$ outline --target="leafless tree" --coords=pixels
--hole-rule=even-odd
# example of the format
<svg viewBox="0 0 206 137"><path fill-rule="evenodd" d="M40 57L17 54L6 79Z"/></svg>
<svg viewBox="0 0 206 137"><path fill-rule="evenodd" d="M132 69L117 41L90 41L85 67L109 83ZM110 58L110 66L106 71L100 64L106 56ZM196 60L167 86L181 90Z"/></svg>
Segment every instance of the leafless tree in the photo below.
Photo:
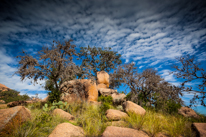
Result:
<svg viewBox="0 0 206 137"><path fill-rule="evenodd" d="M170 84L158 75L156 70L151 69L147 69L142 72L143 73L138 73L137 68L133 65L135 64L125 64L127 65L120 66L114 72L111 76L111 81L115 81L115 80L120 83L124 83L126 85L130 88L131 92L130 100L137 103L141 105L152 104L157 104L157 102L165 102L170 99L171 99L179 103L182 101L179 97L181 95L181 91L180 88ZM114 86L116 85L111 85Z"/></svg>
<svg viewBox="0 0 206 137"><path fill-rule="evenodd" d="M194 94L193 98L190 101L190 106L194 105L200 101L202 106L204 106L206 107L205 99L206 95L206 88L205 90L206 84L206 73L204 69L200 67L200 63L197 62L194 57L191 57L189 55L183 56L177 58L178 61L181 65L176 64L172 67L176 69L174 70L176 71L172 72L177 78L183 79L183 81L181 84L183 91ZM195 87L194 85L192 86L186 86L186 83L191 82L195 82L193 81L197 81L201 83L199 85Z"/></svg>
<svg viewBox="0 0 206 137"><path fill-rule="evenodd" d="M67 80L70 80L75 78L78 73L81 73L81 69L73 63L73 55L77 55L75 49L76 46L71 44L72 40L68 40L70 41L65 41L65 43L63 44L59 42L53 41L53 43L51 47L42 46L42 50L40 50L36 55L32 56L24 51L21 53L23 54L16 57L20 59L18 63L19 63L18 69L19 70L14 73L20 75L22 81L26 79L26 78L31 79L32 79L35 84L39 80L48 79L50 83L54 85L58 91L61 84L61 83Z"/></svg>

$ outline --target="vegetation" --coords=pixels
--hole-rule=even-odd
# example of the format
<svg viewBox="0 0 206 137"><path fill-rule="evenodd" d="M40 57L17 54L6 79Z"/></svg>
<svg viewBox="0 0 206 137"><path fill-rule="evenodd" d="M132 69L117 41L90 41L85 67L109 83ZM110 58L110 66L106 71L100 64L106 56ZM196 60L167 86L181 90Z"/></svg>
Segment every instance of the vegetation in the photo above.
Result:
<svg viewBox="0 0 206 137"><path fill-rule="evenodd" d="M120 66L114 72L111 76L111 79L123 83L129 87L131 91L130 92L127 96L127 100L130 100L140 105L141 106L155 106L156 109L160 109L164 111L171 111L170 107L171 101L172 100L173 100L172 104L178 104L182 105L183 103L180 97L182 95L181 90L181 88L170 84L158 75L156 70L151 69L147 69L142 72L143 73L138 73L137 68L133 65L135 64L125 64L127 65Z"/></svg>
<svg viewBox="0 0 206 137"><path fill-rule="evenodd" d="M185 118L177 114L178 109L183 105L183 103L180 97L183 91L194 92L194 97L191 101L191 104L194 104L196 100L200 99L202 105L205 106L204 102L205 96L205 74L204 69L200 68L193 58L188 57L180 57L179 60L183 66L180 67L176 65L173 67L177 70L174 73L177 77L185 80L180 87L172 85L164 80L155 69L147 69L140 73L138 71L133 63L121 65L120 55L110 49L105 49L93 47L83 47L78 55L75 50L75 45L71 45L71 40L62 44L59 42L54 42L52 47L43 47L35 57L31 56L23 51L23 55L17 57L20 58L18 71L15 73L20 75L23 81L26 78L32 79L36 84L38 79L47 79L45 89L50 91L49 103L44 105L30 105L30 107L34 116L31 121L27 122L23 125L15 128L17 129L11 135L18 136L48 136L57 124L64 122L66 121L50 114L54 108L60 108L72 114L76 119L71 123L83 128L87 136L100 136L108 124L108 121L105 115L106 111L111 108L116 109L112 104L112 96L104 97L102 96L97 100L103 102L99 107L83 102L79 103L65 104L60 102L60 87L63 82L70 80L81 78L96 78L96 73L103 70L109 72L113 69L113 73L110 76L110 88L118 87L122 84L124 84L130 88L130 92L127 96L126 99L134 102L145 108L147 112L144 117L129 112L130 117L123 119L127 123L123 126L146 131L150 137L156 136L160 132L172 137L181 136L196 136L190 127L193 121L206 122L205 116L198 120L189 118ZM191 82L198 79L203 81L198 88L200 90L196 90L191 87L185 87L186 82ZM84 92L85 86L77 82L75 92L79 96L88 96L88 94ZM79 56L82 60L82 64L79 66L73 62L73 56ZM33 121L34 125L31 124Z"/></svg>
<svg viewBox="0 0 206 137"><path fill-rule="evenodd" d="M175 68L175 71L172 73L177 76L177 78L183 79L182 86L183 91L188 92L194 94L193 98L190 101L190 106L191 106L198 103L199 100L201 104L201 105L206 107L205 101L206 95L206 73L204 69L200 67L200 63L198 63L197 59L196 61L194 57L190 57L189 55L185 55L187 56L182 56L178 58L177 59L180 64L181 65L177 64L173 65L173 68ZM186 82L187 83L194 81L197 81L201 83L196 87L195 88L191 86L186 86Z"/></svg>
<svg viewBox="0 0 206 137"><path fill-rule="evenodd" d="M87 136L100 136L106 128L106 127L110 125L104 113L101 112L101 105L100 107L86 103L85 101L81 103L77 103L67 104L70 108L70 113L75 117L75 121L68 121L59 117L60 116L55 116L50 113L53 111L43 111L42 107L40 107L40 103L31 104L27 107L31 110L32 115L32 119L26 122L22 125L18 126L14 124L13 128L13 132L9 134L5 134L4 136L15 136L20 137L25 136L34 137L38 136L45 137L49 135L54 129L57 125L61 123L68 122L76 126L79 126L83 128ZM196 137L195 132L191 128L192 122L206 122L206 117L202 116L200 119L196 119L186 118L176 113L171 114L165 113L160 112L162 111L155 111L155 109L150 108L146 108L147 113L143 116L137 115L133 113L129 113L129 118L122 119L127 123L121 126L138 130L144 130L148 135L152 137L160 133L167 135L171 137L181 136L190 137ZM53 106L48 106L49 110Z"/></svg>
<svg viewBox="0 0 206 137"><path fill-rule="evenodd" d="M22 101L23 100L24 101L30 99L30 97L29 96L25 94L26 95L20 95L20 92L14 90L11 90L7 91L0 91L0 100L4 100L6 104L7 103L15 101Z"/></svg>
<svg viewBox="0 0 206 137"><path fill-rule="evenodd" d="M36 81L40 80L47 79L49 80L47 89L51 90L51 95L54 95L54 99L56 99L56 101L60 101L58 100L59 94L59 89L61 84L65 81L74 79L76 75L80 72L80 68L73 63L73 56L77 55L75 48L76 46L71 44L72 40L68 40L70 41L65 41L65 43L63 44L54 41L51 47L42 47L42 51L41 49L35 56L32 56L24 51L21 53L24 55L20 55L16 57L20 59L18 63L19 63L18 71L15 73L20 75L22 81L26 79L26 78L33 79L34 84L35 83L39 83ZM53 87L50 86L53 85Z"/></svg>
<svg viewBox="0 0 206 137"><path fill-rule="evenodd" d="M119 54L117 54L117 52L112 51L111 48L106 48L102 49L102 48L93 47L87 46L89 47L81 47L80 54L79 52L80 57L84 57L83 62L82 60L82 65L85 69L89 69L90 71L89 75L90 74L96 76L96 73L99 71L105 71L109 73L111 70L116 68L116 66L120 65L122 62L120 58L122 56Z"/></svg>

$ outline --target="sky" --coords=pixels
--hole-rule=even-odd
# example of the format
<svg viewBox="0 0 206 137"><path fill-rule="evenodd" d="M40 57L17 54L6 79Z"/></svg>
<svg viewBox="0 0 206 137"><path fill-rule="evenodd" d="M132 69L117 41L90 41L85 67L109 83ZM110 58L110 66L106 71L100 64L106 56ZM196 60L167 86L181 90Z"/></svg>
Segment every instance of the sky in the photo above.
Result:
<svg viewBox="0 0 206 137"><path fill-rule="evenodd" d="M16 57L23 49L33 55L44 45L51 45L53 40L62 42L66 40L73 39L73 43L78 47L85 46L108 47L122 55L121 60L125 63L129 63L134 62L140 72L147 68L155 68L161 76L167 81L177 86L181 83L174 75L170 75L169 72L173 71L172 64L177 63L176 58L187 54L194 56L197 61L201 63L204 69L206 65L206 1L202 0L130 0L54 0L1 0L0 5L0 78L0 82L10 88L18 91L22 94L27 94L33 97L37 92L39 97L43 98L47 96L47 92L43 87L44 81L39 81L40 84L32 85L29 79L22 82L19 75L13 73L17 71L18 63ZM182 98L187 106L193 95L186 93ZM206 115L206 108L199 106L194 109L198 112ZM197 85L198 81L187 85ZM123 86L117 90L122 90Z"/></svg>

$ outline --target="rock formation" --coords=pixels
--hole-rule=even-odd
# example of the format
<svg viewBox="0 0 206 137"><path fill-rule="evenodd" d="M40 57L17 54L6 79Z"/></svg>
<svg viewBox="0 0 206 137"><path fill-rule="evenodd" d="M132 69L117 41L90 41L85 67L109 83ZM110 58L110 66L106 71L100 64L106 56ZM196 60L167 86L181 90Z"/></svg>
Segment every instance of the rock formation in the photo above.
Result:
<svg viewBox="0 0 206 137"><path fill-rule="evenodd" d="M199 118L199 117L194 110L188 107L181 107L178 111L178 113L184 116L184 117L188 117Z"/></svg>
<svg viewBox="0 0 206 137"><path fill-rule="evenodd" d="M52 132L49 136L50 137L84 137L85 135L85 134L82 128L77 126L75 126L69 123L64 123L57 125L57 126Z"/></svg>
<svg viewBox="0 0 206 137"><path fill-rule="evenodd" d="M146 113L145 109L138 105L130 101L127 101L123 103L123 107L124 111L128 113L131 112L135 113L139 115L143 115L142 116L146 114Z"/></svg>
<svg viewBox="0 0 206 137"><path fill-rule="evenodd" d="M41 102L47 102L49 98L49 94L48 96L44 98Z"/></svg>
<svg viewBox="0 0 206 137"><path fill-rule="evenodd" d="M90 79L76 79L78 80L73 80L65 82L61 85L60 90L61 91L60 100L67 102L84 101L97 101L98 97L98 93L95 81L93 81Z"/></svg>
<svg viewBox="0 0 206 137"><path fill-rule="evenodd" d="M117 110L112 109L108 109L106 112L106 116L108 120L114 120L114 121L123 119L124 118L128 117L128 115L124 112Z"/></svg>
<svg viewBox="0 0 206 137"><path fill-rule="evenodd" d="M197 134L198 137L206 137L206 123L193 123L192 126L195 130Z"/></svg>
<svg viewBox="0 0 206 137"><path fill-rule="evenodd" d="M6 133L10 131L13 128L11 127L16 125L14 124L16 124L20 125L21 123L26 121L27 119L31 118L31 114L29 110L22 106L16 106L16 107L5 109L0 109L0 132Z"/></svg>
<svg viewBox="0 0 206 137"><path fill-rule="evenodd" d="M0 90L3 91L7 91L11 90L11 89L0 83Z"/></svg>
<svg viewBox="0 0 206 137"><path fill-rule="evenodd" d="M104 71L99 71L101 72L97 72L97 84L105 84L108 89L109 86L109 74L108 73Z"/></svg>
<svg viewBox="0 0 206 137"><path fill-rule="evenodd" d="M149 137L147 134L142 131L139 131L134 129L119 127L112 126L108 126L105 130L102 135L102 137Z"/></svg>
<svg viewBox="0 0 206 137"><path fill-rule="evenodd" d="M126 97L127 96L123 93L114 93L110 96L113 98L113 104L116 105L120 105L127 100L125 99Z"/></svg>
<svg viewBox="0 0 206 137"><path fill-rule="evenodd" d="M4 100L0 100L0 104L5 104L5 101Z"/></svg>
<svg viewBox="0 0 206 137"><path fill-rule="evenodd" d="M109 96L110 94L110 97L113 93L117 93L117 90L105 88L99 88L98 91L100 94L100 95L105 96Z"/></svg>
<svg viewBox="0 0 206 137"><path fill-rule="evenodd" d="M68 120L74 120L75 119L74 116L73 116L67 112L63 111L65 110L59 109L55 109L52 114L54 115L58 115L62 118Z"/></svg>
<svg viewBox="0 0 206 137"><path fill-rule="evenodd" d="M27 101L15 101L8 103L7 106L8 107L23 106L27 105Z"/></svg>
<svg viewBox="0 0 206 137"><path fill-rule="evenodd" d="M68 103L72 102L85 101L94 102L98 100L98 96L102 95L103 96L112 96L114 105L118 105L122 104L125 100L126 95L122 93L121 94L117 92L117 90L107 88L109 87L109 74L104 71L99 71L101 72L97 72L97 82L90 79L78 79L64 82L60 87L60 93L61 91L60 100L63 101L68 102ZM99 85L96 85L97 84Z"/></svg>

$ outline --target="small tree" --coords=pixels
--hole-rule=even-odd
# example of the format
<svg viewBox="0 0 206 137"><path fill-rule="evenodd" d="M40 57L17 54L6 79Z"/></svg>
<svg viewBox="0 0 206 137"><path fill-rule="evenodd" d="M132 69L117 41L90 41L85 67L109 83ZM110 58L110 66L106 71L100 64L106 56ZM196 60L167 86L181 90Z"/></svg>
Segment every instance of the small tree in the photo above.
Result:
<svg viewBox="0 0 206 137"><path fill-rule="evenodd" d="M130 88L131 92L127 97L127 99L137 103L141 105L141 106L154 104L156 108L160 106L164 107L170 99L173 100L178 103L182 103L180 98L178 97L181 95L181 91L179 87L173 86L167 82L157 74L157 71L152 69L147 69L140 73L137 72L137 68L132 64L128 64L121 66L116 70L114 72L111 77L112 79L117 81L126 85Z"/></svg>
<svg viewBox="0 0 206 137"><path fill-rule="evenodd" d="M182 56L178 58L177 59L181 65L176 64L172 66L176 69L174 70L176 71L172 72L177 78L179 78L183 79L183 82L181 84L183 91L194 94L193 98L190 101L190 106L195 105L199 100L201 103L201 105L206 107L205 99L206 97L206 88L205 90L206 84L206 73L204 69L202 68L200 68L200 63L197 62L194 57L191 57L189 55L183 56ZM189 82L195 82L193 81L198 80L200 83L195 89L194 86L186 86L185 84Z"/></svg>
<svg viewBox="0 0 206 137"><path fill-rule="evenodd" d="M86 70L89 75L89 77L93 77L92 76L96 78L96 75L98 71L105 71L109 73L111 70L116 68L116 66L120 65L122 63L120 59L121 55L119 54L116 53L118 52L111 51L111 48L103 48L105 49L93 47L87 46L89 47L81 47L81 48L79 55L83 58L82 65L81 69L83 67L85 72Z"/></svg>
<svg viewBox="0 0 206 137"><path fill-rule="evenodd" d="M42 49L36 55L32 56L24 51L21 53L24 54L16 57L20 58L18 70L14 73L20 75L22 81L26 79L26 78L33 79L34 84L35 82L36 84L38 80L48 79L49 80L46 85L46 89L55 92L58 97L59 93L59 89L61 84L65 81L74 79L77 73L79 73L80 68L73 63L73 55L77 55L75 49L76 46L71 44L72 40L69 40L62 44L59 42L53 41L53 43L51 47L47 47L43 46Z"/></svg>

